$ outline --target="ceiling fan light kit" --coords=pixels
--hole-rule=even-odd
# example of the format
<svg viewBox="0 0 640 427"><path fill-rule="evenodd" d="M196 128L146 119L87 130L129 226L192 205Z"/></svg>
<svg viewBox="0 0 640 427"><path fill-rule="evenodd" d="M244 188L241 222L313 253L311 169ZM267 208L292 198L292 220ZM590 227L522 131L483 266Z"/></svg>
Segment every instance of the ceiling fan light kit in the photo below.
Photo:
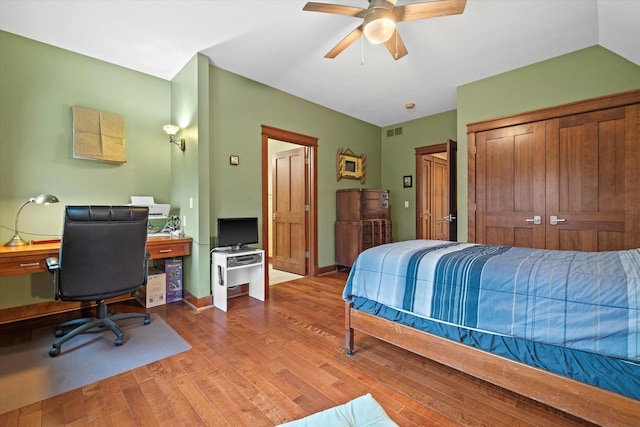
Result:
<svg viewBox="0 0 640 427"><path fill-rule="evenodd" d="M356 7L332 4L308 2L302 10L328 13L354 17L363 18L363 23L351 32L326 54L324 58L334 58L349 46L363 34L369 42L376 44L384 43L393 58L397 60L405 56L408 52L396 28L396 24L400 22L459 14L463 13L467 0L440 0L396 6L396 0L369 0L369 6L365 9Z"/></svg>
<svg viewBox="0 0 640 427"><path fill-rule="evenodd" d="M375 7L372 12L368 13L365 17L363 25L363 32L368 41L374 44L379 44L384 43L390 39L396 28L395 17L391 11L391 10L381 7Z"/></svg>

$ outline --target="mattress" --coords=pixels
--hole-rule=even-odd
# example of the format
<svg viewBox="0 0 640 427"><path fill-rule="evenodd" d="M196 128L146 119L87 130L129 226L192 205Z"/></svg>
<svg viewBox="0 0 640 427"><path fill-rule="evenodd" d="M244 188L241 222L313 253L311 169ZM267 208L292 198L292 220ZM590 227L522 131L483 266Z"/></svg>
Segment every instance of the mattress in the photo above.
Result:
<svg viewBox="0 0 640 427"><path fill-rule="evenodd" d="M352 268L343 293L343 298L354 303L354 307L433 333L635 398L640 399L639 309L640 299L640 250L588 253L422 240L415 240L384 245L369 249L358 256Z"/></svg>

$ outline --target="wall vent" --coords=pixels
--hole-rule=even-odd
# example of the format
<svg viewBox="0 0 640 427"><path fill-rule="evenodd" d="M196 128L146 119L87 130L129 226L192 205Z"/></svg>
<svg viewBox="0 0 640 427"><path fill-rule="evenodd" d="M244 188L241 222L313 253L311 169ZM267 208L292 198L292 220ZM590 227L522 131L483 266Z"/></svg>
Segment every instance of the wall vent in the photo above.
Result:
<svg viewBox="0 0 640 427"><path fill-rule="evenodd" d="M402 127L397 127L399 128L389 129L386 132L387 139L395 136L402 135Z"/></svg>

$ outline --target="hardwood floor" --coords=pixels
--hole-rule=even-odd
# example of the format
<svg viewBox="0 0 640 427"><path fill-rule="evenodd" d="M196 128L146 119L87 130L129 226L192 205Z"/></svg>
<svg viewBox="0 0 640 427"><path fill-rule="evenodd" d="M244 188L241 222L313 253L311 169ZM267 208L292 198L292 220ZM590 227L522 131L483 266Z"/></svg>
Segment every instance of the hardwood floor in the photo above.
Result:
<svg viewBox="0 0 640 427"><path fill-rule="evenodd" d="M263 303L244 296L229 300L229 312L211 309L196 312L184 304L174 303L148 310L160 315L192 346L191 350L5 414L0 415L0 426L45 426L54 425L77 426L179 426L270 426L292 420L341 404L370 392L399 426L443 426L462 425L485 426L565 426L586 425L582 421L365 335L356 333L356 351L353 357L346 357L344 350L344 308L341 296L346 274L336 273L317 278L305 278L272 286L269 300ZM23 341L33 328L43 326L41 320L0 327L4 340ZM27 329L19 334L18 326ZM10 391L0 389L0 395Z"/></svg>

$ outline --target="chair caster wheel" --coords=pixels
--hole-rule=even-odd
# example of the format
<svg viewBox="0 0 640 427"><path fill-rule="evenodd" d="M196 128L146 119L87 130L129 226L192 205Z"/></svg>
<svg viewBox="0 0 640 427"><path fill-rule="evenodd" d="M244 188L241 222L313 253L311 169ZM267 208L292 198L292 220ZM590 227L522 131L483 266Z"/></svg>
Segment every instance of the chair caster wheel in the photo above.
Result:
<svg viewBox="0 0 640 427"><path fill-rule="evenodd" d="M115 346L119 346L123 345L124 342L122 338L117 338L114 342Z"/></svg>
<svg viewBox="0 0 640 427"><path fill-rule="evenodd" d="M56 328L54 335L58 338L64 336L65 334L64 330L60 328L58 328L57 330Z"/></svg>
<svg viewBox="0 0 640 427"><path fill-rule="evenodd" d="M49 355L50 357L54 357L58 356L60 352L60 348L57 348L55 347L49 350Z"/></svg>
<svg viewBox="0 0 640 427"><path fill-rule="evenodd" d="M151 321L150 318L145 318L143 324L146 325L150 324Z"/></svg>

